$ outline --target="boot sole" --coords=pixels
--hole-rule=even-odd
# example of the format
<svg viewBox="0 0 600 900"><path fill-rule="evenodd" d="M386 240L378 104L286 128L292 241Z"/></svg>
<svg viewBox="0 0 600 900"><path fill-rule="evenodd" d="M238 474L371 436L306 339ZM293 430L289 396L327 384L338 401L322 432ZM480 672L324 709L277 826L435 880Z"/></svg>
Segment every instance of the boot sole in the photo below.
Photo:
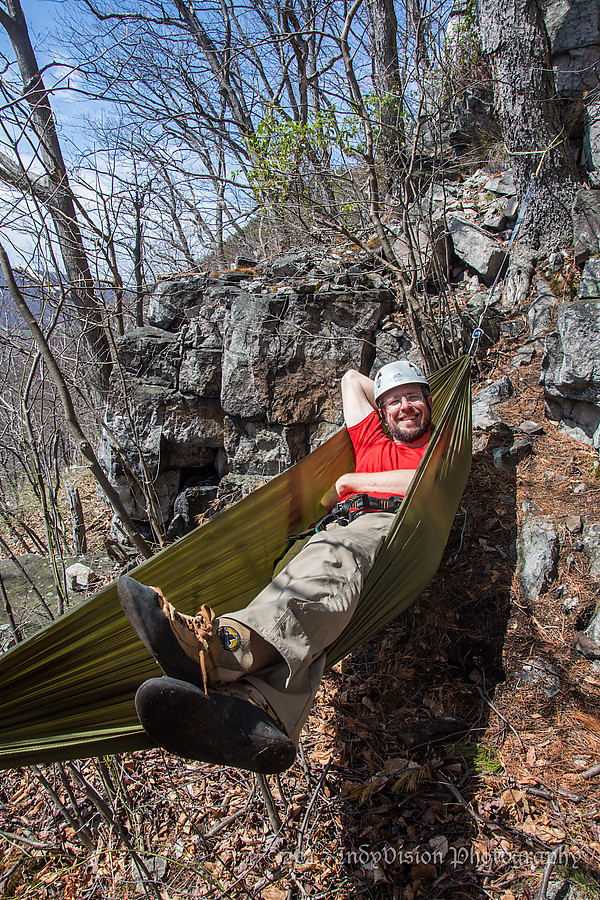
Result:
<svg viewBox="0 0 600 900"><path fill-rule="evenodd" d="M211 692L206 693L193 685L168 677L147 680L138 690L135 699L136 711L144 730L153 741L174 755L201 761L248 770L262 774L276 774L284 771L292 765L296 754L295 746L289 738L262 709L240 698Z"/></svg>
<svg viewBox="0 0 600 900"><path fill-rule="evenodd" d="M122 576L117 583L117 592L122 608L132 627L146 648L167 675L203 687L204 683L201 666L185 654L174 635L168 619L159 605L157 594L153 589L139 583L128 576Z"/></svg>

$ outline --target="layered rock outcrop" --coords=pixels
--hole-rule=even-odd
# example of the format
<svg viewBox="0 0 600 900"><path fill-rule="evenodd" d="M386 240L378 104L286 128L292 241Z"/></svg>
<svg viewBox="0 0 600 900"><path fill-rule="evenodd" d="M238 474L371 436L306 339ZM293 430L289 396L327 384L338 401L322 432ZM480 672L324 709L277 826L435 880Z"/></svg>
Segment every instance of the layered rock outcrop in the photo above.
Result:
<svg viewBox="0 0 600 900"><path fill-rule="evenodd" d="M149 306L149 325L125 335L118 342L119 369L113 376L113 393L99 449L100 458L133 518L143 522L152 517L169 527L170 538L183 533L215 500L218 486L221 493L249 489L300 459L341 426L339 384L342 373L352 366L365 370L399 355L417 357L407 332L388 318L393 292L389 281L353 262L340 260L337 273L310 266L304 253L279 259L259 275L251 271L239 271L213 276L200 275L158 283Z"/></svg>

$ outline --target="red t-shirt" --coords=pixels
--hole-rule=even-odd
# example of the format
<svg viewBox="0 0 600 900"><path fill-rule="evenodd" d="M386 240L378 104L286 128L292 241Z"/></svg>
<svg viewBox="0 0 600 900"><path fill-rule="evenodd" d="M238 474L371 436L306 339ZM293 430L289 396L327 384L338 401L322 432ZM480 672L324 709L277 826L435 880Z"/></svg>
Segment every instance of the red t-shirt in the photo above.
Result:
<svg viewBox="0 0 600 900"><path fill-rule="evenodd" d="M427 448L428 440L419 441L420 446L414 446L410 444L396 443L386 435L380 418L375 410L360 422L348 428L354 451L355 472L380 472L401 469L416 469ZM387 498L391 492L369 491L369 495L382 498ZM356 493L356 491L349 491L340 496L340 502Z"/></svg>

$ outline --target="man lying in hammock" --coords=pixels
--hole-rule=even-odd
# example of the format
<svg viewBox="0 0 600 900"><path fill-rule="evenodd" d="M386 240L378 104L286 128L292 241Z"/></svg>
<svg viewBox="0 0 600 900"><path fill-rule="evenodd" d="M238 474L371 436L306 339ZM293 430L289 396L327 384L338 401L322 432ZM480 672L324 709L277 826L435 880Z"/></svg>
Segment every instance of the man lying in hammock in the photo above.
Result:
<svg viewBox="0 0 600 900"><path fill-rule="evenodd" d="M352 369L341 378L344 417L354 449L355 470L339 478L323 502L332 509L331 523L313 535L302 550L245 609L218 617L205 605L195 617L179 614L157 590L124 576L118 582L119 601L138 636L168 676L145 681L136 694L136 710L146 733L159 745L180 756L266 773L281 772L292 764L300 731L306 720L324 670L327 647L340 635L352 617L363 585L393 521L393 516L429 443L431 416L428 380L414 364L403 360L384 366L373 380ZM385 435L382 418L390 435Z"/></svg>

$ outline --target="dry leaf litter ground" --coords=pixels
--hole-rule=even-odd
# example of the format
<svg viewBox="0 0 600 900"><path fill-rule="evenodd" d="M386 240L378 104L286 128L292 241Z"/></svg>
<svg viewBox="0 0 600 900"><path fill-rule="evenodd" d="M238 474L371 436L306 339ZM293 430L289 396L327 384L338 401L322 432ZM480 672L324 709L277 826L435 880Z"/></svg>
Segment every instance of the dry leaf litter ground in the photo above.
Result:
<svg viewBox="0 0 600 900"><path fill-rule="evenodd" d="M100 900L146 897L167 900L190 898L393 898L415 900L438 898L592 898L600 895L600 777L584 774L600 762L600 674L572 648L574 631L584 626L597 602L597 584L589 578L587 559L564 524L568 516L581 515L587 522L600 521L600 491L595 479L591 449L558 433L556 426L544 419L538 360L511 373L516 396L501 406L502 417L513 426L529 418L544 423L544 433L533 438L533 453L514 468L495 468L489 449L475 453L470 477L438 575L419 603L327 674L305 731L297 763L280 778L267 778L267 790L249 774L181 760L158 751L3 773L0 795L0 896ZM559 526L561 541L560 576L553 589L533 603L520 598L516 577L516 539L522 501L531 499ZM515 346L507 343L494 351L486 377L492 381L507 372ZM566 596L577 599L572 613L562 608Z"/></svg>

